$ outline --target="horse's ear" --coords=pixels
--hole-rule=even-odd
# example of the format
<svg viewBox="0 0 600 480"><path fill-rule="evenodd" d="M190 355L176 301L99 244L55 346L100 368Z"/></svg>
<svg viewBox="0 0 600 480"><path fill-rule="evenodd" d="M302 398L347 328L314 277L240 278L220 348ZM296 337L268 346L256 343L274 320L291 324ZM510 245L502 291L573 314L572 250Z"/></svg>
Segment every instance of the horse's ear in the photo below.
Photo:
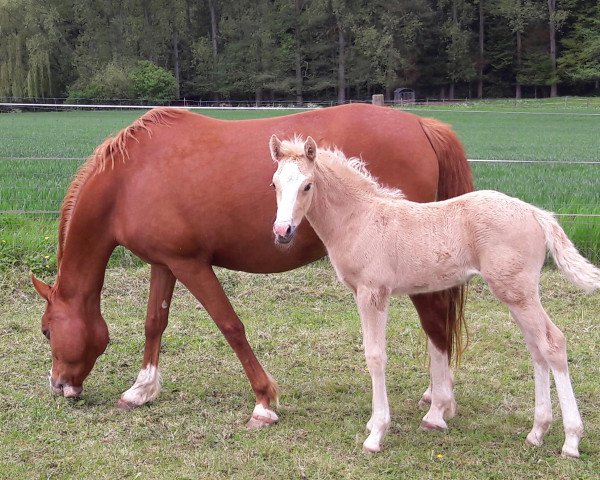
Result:
<svg viewBox="0 0 600 480"><path fill-rule="evenodd" d="M31 280L33 285L35 289L41 297L48 301L49 299L51 287L43 281L36 278L35 275L31 274Z"/></svg>
<svg viewBox="0 0 600 480"><path fill-rule="evenodd" d="M316 143L313 138L309 136L306 141L304 147L305 155L310 162L314 161L316 157L317 151L317 147Z"/></svg>
<svg viewBox="0 0 600 480"><path fill-rule="evenodd" d="M271 155L274 162L278 162L280 161L282 157L281 148L281 142L275 134L273 134L270 139L269 143Z"/></svg>

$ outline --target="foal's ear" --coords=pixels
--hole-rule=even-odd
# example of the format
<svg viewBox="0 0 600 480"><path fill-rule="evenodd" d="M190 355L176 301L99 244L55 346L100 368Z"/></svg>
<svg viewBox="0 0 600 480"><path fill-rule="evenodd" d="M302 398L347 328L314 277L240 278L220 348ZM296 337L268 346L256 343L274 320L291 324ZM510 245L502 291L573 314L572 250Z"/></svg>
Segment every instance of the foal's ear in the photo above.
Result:
<svg viewBox="0 0 600 480"><path fill-rule="evenodd" d="M313 162L315 160L317 152L317 147L316 143L313 138L309 136L306 141L304 145L304 149L305 155L309 161Z"/></svg>
<svg viewBox="0 0 600 480"><path fill-rule="evenodd" d="M51 288L50 286L41 280L37 279L32 273L31 275L31 280L33 285L35 289L41 297L48 301L49 299Z"/></svg>
<svg viewBox="0 0 600 480"><path fill-rule="evenodd" d="M278 162L280 161L282 157L281 146L281 142L275 134L273 134L270 139L269 144L271 155L274 162Z"/></svg>

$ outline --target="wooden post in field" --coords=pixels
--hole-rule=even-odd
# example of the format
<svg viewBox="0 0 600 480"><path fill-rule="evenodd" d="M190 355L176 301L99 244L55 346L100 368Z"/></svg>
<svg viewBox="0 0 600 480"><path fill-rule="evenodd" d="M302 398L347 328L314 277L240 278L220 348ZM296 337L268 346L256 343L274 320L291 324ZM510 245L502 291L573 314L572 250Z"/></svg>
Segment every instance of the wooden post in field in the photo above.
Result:
<svg viewBox="0 0 600 480"><path fill-rule="evenodd" d="M372 97L372 104L375 105L380 106L384 106L384 95L382 94L374 94Z"/></svg>

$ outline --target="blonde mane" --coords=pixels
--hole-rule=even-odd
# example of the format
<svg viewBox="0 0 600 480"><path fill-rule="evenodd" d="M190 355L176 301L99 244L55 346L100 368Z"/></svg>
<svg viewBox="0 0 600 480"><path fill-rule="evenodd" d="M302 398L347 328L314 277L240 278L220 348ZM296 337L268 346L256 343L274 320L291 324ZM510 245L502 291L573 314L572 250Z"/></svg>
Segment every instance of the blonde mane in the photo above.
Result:
<svg viewBox="0 0 600 480"><path fill-rule="evenodd" d="M127 148L127 141L131 139L139 142L139 135L142 131L146 131L150 137L152 133L151 127L158 124L169 125L168 119L181 115L183 111L172 108L157 108L149 111L136 120L113 137L109 137L95 149L93 153L80 168L67 191L60 210L60 216L57 261L60 263L71 219L82 187L91 176L104 171L110 160L111 169L115 169L115 159L119 159L123 162L130 157Z"/></svg>
<svg viewBox="0 0 600 480"><path fill-rule="evenodd" d="M339 148L318 148L315 162L315 166L324 174L324 178L332 182L331 174L336 177L353 186L355 191L365 191L372 195L392 199L401 199L405 197L400 189L395 189L382 186L374 176L368 171L366 162L357 157L352 157L348 158ZM305 157L304 148L304 139L296 134L292 140L282 141L281 148L282 156L299 161Z"/></svg>

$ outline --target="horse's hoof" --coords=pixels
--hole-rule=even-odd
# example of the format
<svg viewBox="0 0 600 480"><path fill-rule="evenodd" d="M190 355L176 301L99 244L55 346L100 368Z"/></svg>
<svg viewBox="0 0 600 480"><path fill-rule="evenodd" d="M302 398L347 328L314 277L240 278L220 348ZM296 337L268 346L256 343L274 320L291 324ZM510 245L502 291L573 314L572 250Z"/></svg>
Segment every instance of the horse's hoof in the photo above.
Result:
<svg viewBox="0 0 600 480"><path fill-rule="evenodd" d="M419 428L424 431L438 431L442 432L446 430L448 426L439 425L423 420L421 423Z"/></svg>
<svg viewBox="0 0 600 480"><path fill-rule="evenodd" d="M575 458L579 458L579 452L577 448L573 448L566 445L563 445L561 452L561 456L564 457Z"/></svg>
<svg viewBox="0 0 600 480"><path fill-rule="evenodd" d="M260 404L257 404L254 409L253 413L249 421L247 422L246 427L249 429L254 429L266 427L272 425L278 421L278 417L276 413L271 410L266 408Z"/></svg>
<svg viewBox="0 0 600 480"><path fill-rule="evenodd" d="M271 418L262 416L257 416L253 415L247 423L245 428L252 429L257 429L267 427L277 422L278 421Z"/></svg>
<svg viewBox="0 0 600 480"><path fill-rule="evenodd" d="M129 411L137 407L137 405L127 401L122 398L121 397L117 403L117 408L122 411Z"/></svg>

